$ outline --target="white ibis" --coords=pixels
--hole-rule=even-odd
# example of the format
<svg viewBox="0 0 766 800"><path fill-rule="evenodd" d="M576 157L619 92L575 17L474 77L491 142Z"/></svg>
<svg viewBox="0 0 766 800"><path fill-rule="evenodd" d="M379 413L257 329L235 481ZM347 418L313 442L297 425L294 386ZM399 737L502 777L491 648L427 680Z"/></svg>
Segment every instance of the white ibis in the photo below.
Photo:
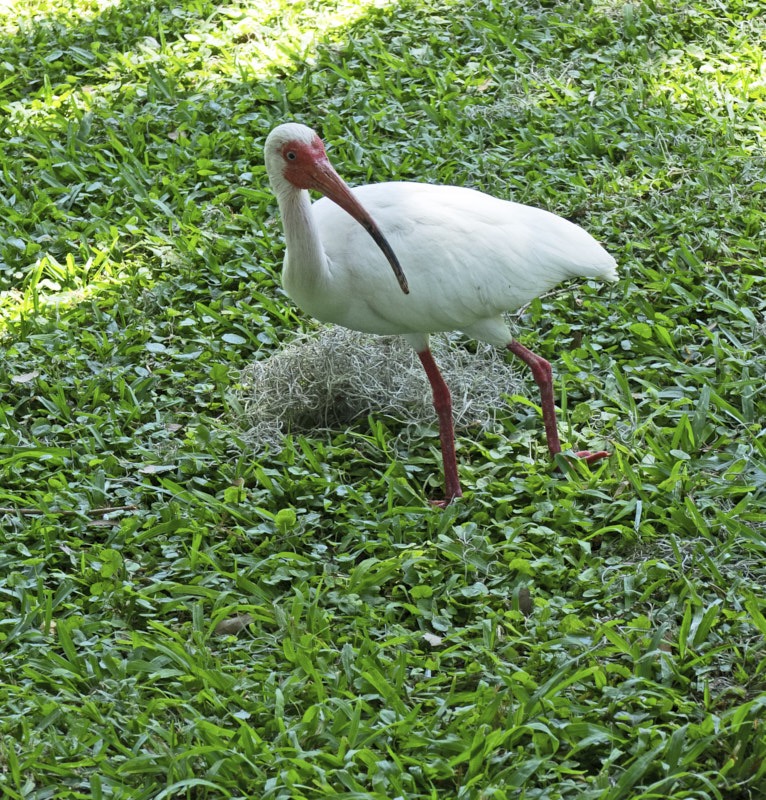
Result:
<svg viewBox="0 0 766 800"><path fill-rule="evenodd" d="M617 280L616 261L582 228L550 212L500 199L466 188L407 182L378 183L350 189L331 165L319 135L304 125L289 123L273 128L265 143L265 166L281 212L287 246L283 274L284 289L300 308L318 319L360 331L383 335L400 334L416 350L430 382L438 419L446 487L445 504L462 495L457 469L450 393L431 354L428 335L457 329L472 337L507 348L529 366L541 393L541 410L550 455L560 454L550 363L514 340L502 314L517 308L573 276ZM575 454L590 463L607 456L606 452L581 451ZM312 204L307 190L316 190L326 196Z"/></svg>

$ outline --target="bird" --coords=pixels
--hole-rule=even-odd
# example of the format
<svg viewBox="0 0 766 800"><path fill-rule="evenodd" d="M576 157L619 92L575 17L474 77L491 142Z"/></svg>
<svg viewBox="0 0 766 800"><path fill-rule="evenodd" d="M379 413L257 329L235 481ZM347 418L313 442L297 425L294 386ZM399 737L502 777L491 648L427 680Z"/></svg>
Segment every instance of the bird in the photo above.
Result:
<svg viewBox="0 0 766 800"><path fill-rule="evenodd" d="M444 507L463 495L457 468L451 394L430 351L429 335L453 330L510 351L529 367L541 395L541 412L548 448L552 458L562 451L557 426L551 363L514 339L504 316L568 279L577 277L617 281L617 261L583 228L546 210L498 198L468 187L417 182L381 182L350 188L331 164L322 140L311 127L290 121L272 128L264 143L264 166L281 215L286 247L281 280L288 296L306 313L319 320L366 333L402 336L417 354L430 383L438 424L445 484L445 497L431 502ZM608 451L579 451L573 454L590 464L608 456ZM312 203L309 189L324 196Z"/></svg>

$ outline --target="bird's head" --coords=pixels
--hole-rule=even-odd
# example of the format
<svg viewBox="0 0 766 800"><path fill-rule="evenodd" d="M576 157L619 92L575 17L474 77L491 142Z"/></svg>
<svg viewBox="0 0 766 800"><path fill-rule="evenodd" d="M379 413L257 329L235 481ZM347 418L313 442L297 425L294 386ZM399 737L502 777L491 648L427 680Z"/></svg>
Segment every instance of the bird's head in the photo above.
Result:
<svg viewBox="0 0 766 800"><path fill-rule="evenodd" d="M328 166L333 173L322 141L316 133L306 126L296 123L285 123L272 130L266 140L264 151L264 156L268 175L276 192L281 179L297 189L314 189L322 191L318 186Z"/></svg>
<svg viewBox="0 0 766 800"><path fill-rule="evenodd" d="M396 255L370 215L359 202L329 161L322 141L312 129L297 123L285 123L273 129L267 137L264 148L264 160L271 185L278 199L296 190L314 190L322 194L342 208L366 229L388 260L404 293L409 293L407 281Z"/></svg>

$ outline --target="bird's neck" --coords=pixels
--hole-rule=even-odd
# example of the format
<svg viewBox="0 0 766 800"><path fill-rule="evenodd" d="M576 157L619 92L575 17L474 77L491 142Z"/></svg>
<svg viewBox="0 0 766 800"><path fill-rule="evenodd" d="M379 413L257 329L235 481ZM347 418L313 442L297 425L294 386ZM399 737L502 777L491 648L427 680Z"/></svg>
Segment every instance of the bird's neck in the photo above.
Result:
<svg viewBox="0 0 766 800"><path fill-rule="evenodd" d="M323 282L328 272L327 259L313 215L308 191L294 189L281 195L278 199L284 227L287 252L283 276L283 282L288 294L300 303L300 299L294 295L317 291Z"/></svg>

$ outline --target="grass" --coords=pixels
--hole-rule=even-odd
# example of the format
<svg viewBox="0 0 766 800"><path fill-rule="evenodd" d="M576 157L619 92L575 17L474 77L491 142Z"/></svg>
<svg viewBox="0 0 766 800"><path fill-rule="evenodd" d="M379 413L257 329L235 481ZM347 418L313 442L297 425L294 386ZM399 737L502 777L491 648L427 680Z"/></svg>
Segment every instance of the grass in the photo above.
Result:
<svg viewBox="0 0 766 800"><path fill-rule="evenodd" d="M759 8L745 2L491 2L270 2L39 0L3 5L0 40L0 341L0 787L7 798L490 798L624 800L766 797L766 613L766 455L763 351L766 335L763 227L766 26ZM490 431L462 430L458 451L466 498L441 513L426 503L442 483L433 427L401 445L397 420L377 415L336 431L286 437L283 450L255 459L242 434L239 370L279 352L294 331L314 329L280 290L281 231L262 165L261 146L269 128L288 117L319 126L348 182L413 178L462 184L551 209L583 223L619 259L622 277L614 289L581 284L533 303L518 319L520 339L555 363L564 437L574 447L606 439L614 456L596 467L550 470L529 375L529 397L512 396Z"/></svg>

